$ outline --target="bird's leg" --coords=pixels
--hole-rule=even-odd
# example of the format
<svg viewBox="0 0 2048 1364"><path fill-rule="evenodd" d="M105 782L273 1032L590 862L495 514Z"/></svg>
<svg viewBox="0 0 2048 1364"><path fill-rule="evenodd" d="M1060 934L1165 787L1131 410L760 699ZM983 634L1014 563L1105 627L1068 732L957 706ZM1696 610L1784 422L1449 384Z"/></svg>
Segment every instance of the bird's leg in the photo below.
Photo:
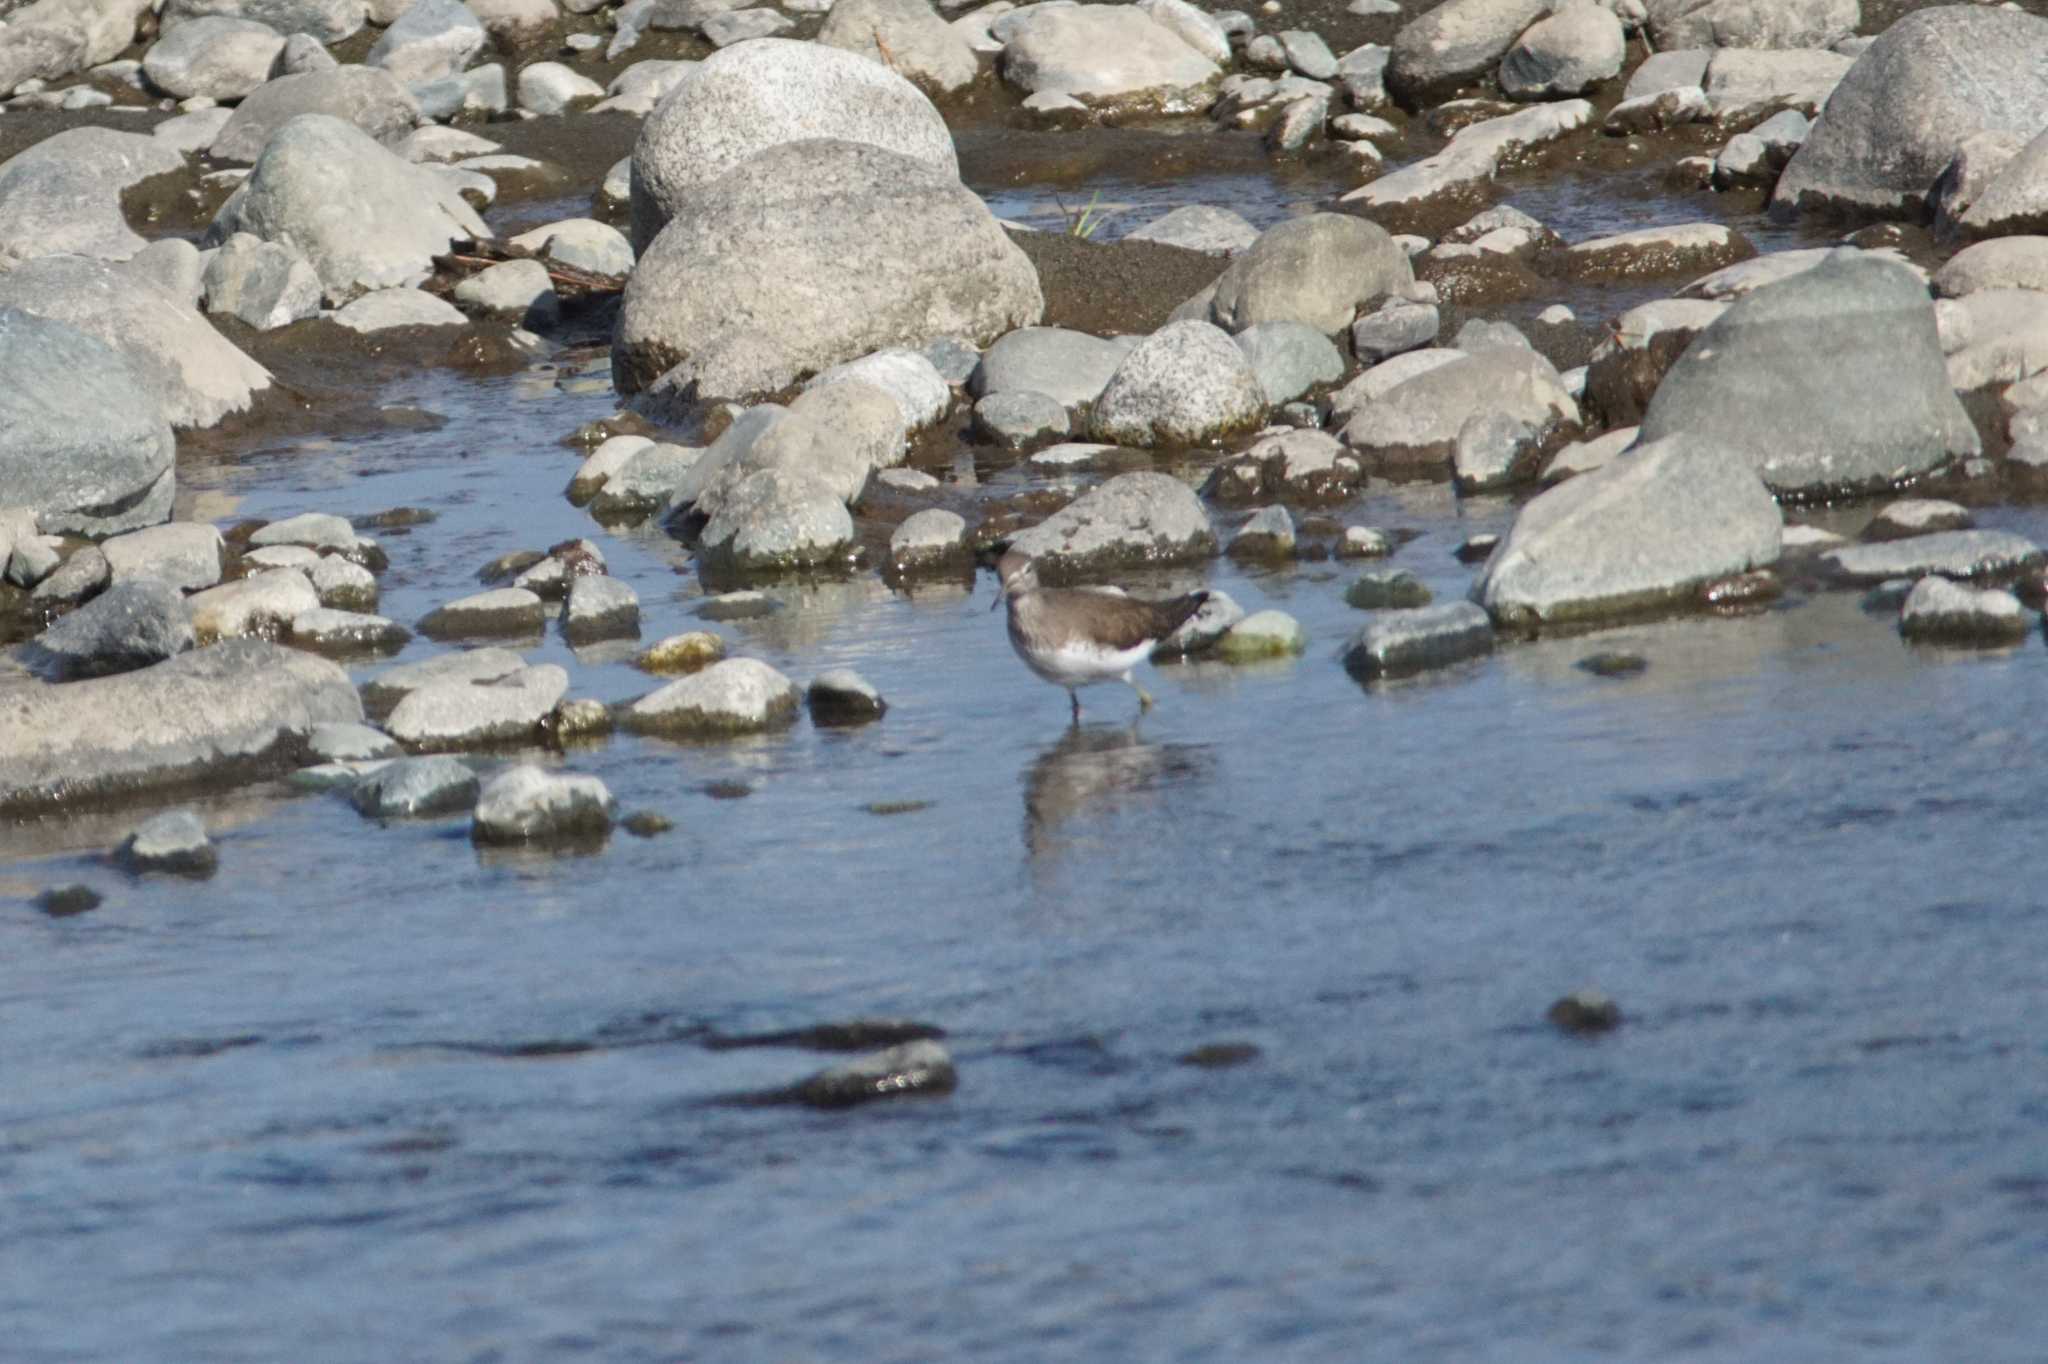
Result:
<svg viewBox="0 0 2048 1364"><path fill-rule="evenodd" d="M1138 698L1141 712L1150 710L1154 703L1154 698L1140 685L1127 674L1123 680L1132 687Z"/></svg>
<svg viewBox="0 0 2048 1364"><path fill-rule="evenodd" d="M1081 705L1079 701L1077 690L1069 688L1071 707L1072 723L1078 725L1081 718Z"/></svg>

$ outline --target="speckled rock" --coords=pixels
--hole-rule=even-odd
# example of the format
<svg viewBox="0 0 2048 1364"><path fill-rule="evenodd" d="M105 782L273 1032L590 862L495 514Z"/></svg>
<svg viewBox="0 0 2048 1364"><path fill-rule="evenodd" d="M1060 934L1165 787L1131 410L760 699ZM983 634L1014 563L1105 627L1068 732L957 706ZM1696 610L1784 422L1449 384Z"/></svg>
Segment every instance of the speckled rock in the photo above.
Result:
<svg viewBox="0 0 2048 1364"><path fill-rule="evenodd" d="M156 815L139 826L116 850L115 859L132 873L167 873L199 878L211 876L218 868L218 852L210 840L198 813L189 809L178 809Z"/></svg>
<svg viewBox="0 0 2048 1364"><path fill-rule="evenodd" d="M1090 434L1098 441L1141 447L1204 444L1259 425L1268 406L1253 369L1225 331L1198 319L1171 323L1144 340L1121 362L1090 413Z"/></svg>
<svg viewBox="0 0 2048 1364"><path fill-rule="evenodd" d="M1486 611L1471 602L1457 602L1411 610L1374 611L1346 645L1343 660L1348 671L1362 680L1399 676L1448 666L1490 653L1494 643L1494 628Z"/></svg>
<svg viewBox="0 0 2048 1364"><path fill-rule="evenodd" d="M115 584L83 606L56 621L22 649L23 660L33 673L53 680L93 677L141 669L191 649L197 641L183 598L175 586L153 579L141 578Z"/></svg>
<svg viewBox="0 0 2048 1364"><path fill-rule="evenodd" d="M638 597L630 585L610 576L577 575L571 578L560 617L563 635L570 643L578 645L608 638L638 637L640 628L640 609Z"/></svg>
<svg viewBox="0 0 2048 1364"><path fill-rule="evenodd" d="M664 638L642 651L635 659L635 665L644 671L660 674L693 673L725 658L725 642L715 634L703 631L690 631Z"/></svg>
<svg viewBox="0 0 2048 1364"><path fill-rule="evenodd" d="M2047 557L2036 543L2012 532L1980 529L1939 532L1868 544L1846 544L1821 552L1821 567L1838 580L1851 585L1870 585L1894 578L1915 578L1935 573L1954 580L2004 576L2042 564Z"/></svg>
<svg viewBox="0 0 2048 1364"><path fill-rule="evenodd" d="M617 804L605 784L595 776L549 772L524 763L496 774L482 789L475 805L471 835L474 842L496 844L597 840L605 836L611 828Z"/></svg>
<svg viewBox="0 0 2048 1364"><path fill-rule="evenodd" d="M942 508L927 508L914 513L891 534L889 563L892 572L901 575L911 575L964 567L969 559L966 522L959 514Z"/></svg>
<svg viewBox="0 0 2048 1364"><path fill-rule="evenodd" d="M395 652L411 640L411 632L387 618L371 614L329 608L322 606L300 613L290 621L288 633L292 645L331 655L354 655Z"/></svg>
<svg viewBox="0 0 2048 1364"><path fill-rule="evenodd" d="M1176 478L1152 471L1121 474L1092 489L1041 523L1013 537L1010 545L1035 559L1042 575L1052 581L1082 577L1121 567L1196 562L1216 554L1217 540L1198 495Z"/></svg>
<svg viewBox="0 0 2048 1364"><path fill-rule="evenodd" d="M186 600L193 624L201 643L246 636L276 639L288 635L293 619L320 606L318 596L305 574L295 569L271 569L197 593Z"/></svg>
<svg viewBox="0 0 2048 1364"><path fill-rule="evenodd" d="M623 727L634 732L686 737L718 737L782 728L794 722L800 697L796 686L777 670L753 658L727 659L667 685L627 706L619 715Z"/></svg>
<svg viewBox="0 0 2048 1364"><path fill-rule="evenodd" d="M476 802L481 784L475 772L459 759L443 756L398 759L383 765L361 779L351 791L350 800L359 813L372 818L424 818L457 813L470 809Z"/></svg>
<svg viewBox="0 0 2048 1364"><path fill-rule="evenodd" d="M388 733L412 752L442 751L491 745L532 742L551 710L568 690L568 674L559 665L543 664L525 667L487 682L449 680L430 683L411 691L394 707L384 726Z"/></svg>
<svg viewBox="0 0 2048 1364"><path fill-rule="evenodd" d="M442 639L532 634L540 633L545 624L545 609L541 598L533 592L518 588L504 588L471 595L446 604L432 612L418 623L420 631L431 638Z"/></svg>
<svg viewBox="0 0 2048 1364"><path fill-rule="evenodd" d="M2003 590L1970 587L1937 575L1929 575L1916 582L1900 608L1899 630L1909 640L1970 645L1992 645L2016 643L2029 633L2034 619L2013 594Z"/></svg>
<svg viewBox="0 0 2048 1364"><path fill-rule="evenodd" d="M182 591L199 591L221 582L224 547L218 529L206 522L175 521L111 537L101 543L100 552L104 555L111 579L117 583L146 578L158 580Z"/></svg>

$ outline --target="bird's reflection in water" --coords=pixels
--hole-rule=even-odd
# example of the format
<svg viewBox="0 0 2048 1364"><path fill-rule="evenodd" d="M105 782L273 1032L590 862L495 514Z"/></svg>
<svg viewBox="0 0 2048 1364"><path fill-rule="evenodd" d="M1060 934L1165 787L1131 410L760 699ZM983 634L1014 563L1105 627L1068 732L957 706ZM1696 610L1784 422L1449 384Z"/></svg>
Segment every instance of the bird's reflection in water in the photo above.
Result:
<svg viewBox="0 0 2048 1364"><path fill-rule="evenodd" d="M1136 721L1129 724L1076 726L1034 760L1023 773L1025 792L1024 840L1027 852L1034 861L1100 842L1103 834L1092 817L1160 800L1176 786L1208 776L1214 761L1204 746L1146 742Z"/></svg>

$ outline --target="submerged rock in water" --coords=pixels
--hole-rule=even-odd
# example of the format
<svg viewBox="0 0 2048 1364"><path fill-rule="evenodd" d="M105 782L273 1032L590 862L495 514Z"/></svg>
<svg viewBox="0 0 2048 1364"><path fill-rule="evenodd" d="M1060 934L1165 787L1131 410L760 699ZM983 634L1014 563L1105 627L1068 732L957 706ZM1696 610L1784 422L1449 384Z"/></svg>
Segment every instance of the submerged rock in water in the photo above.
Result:
<svg viewBox="0 0 2048 1364"><path fill-rule="evenodd" d="M1554 1002L1546 1012L1548 1020L1565 1032L1580 1035L1592 1035L1612 1031L1622 1023L1621 1012L1613 1000L1599 990L1583 989Z"/></svg>
<svg viewBox="0 0 2048 1364"><path fill-rule="evenodd" d="M1246 615L1244 608L1225 592L1211 588L1199 610L1153 649L1152 658L1155 662L1200 656L1213 649Z"/></svg>
<svg viewBox="0 0 2048 1364"><path fill-rule="evenodd" d="M381 766L360 780L351 791L350 801L361 814L373 818L427 817L456 813L471 808L478 798L479 780L474 770L453 757L432 756L398 759Z"/></svg>
<svg viewBox="0 0 2048 1364"><path fill-rule="evenodd" d="M787 1089L742 1096L740 1102L761 1104L796 1103L818 1108L843 1108L883 1098L948 1094L957 1086L957 1074L950 1053L938 1041L923 1038L873 1052L817 1073Z"/></svg>
<svg viewBox="0 0 2048 1364"><path fill-rule="evenodd" d="M703 631L690 631L664 638L642 651L635 661L635 665L644 671L655 673L694 673L725 657L725 642L715 634Z"/></svg>
<svg viewBox="0 0 2048 1364"><path fill-rule="evenodd" d="M1714 440L1687 434L1644 443L1628 457L1554 487L1527 503L1473 586L1473 597L1504 624L1523 627L1605 617L1690 604L1703 584L1777 561L1782 523L1776 503L1746 463Z"/></svg>
<svg viewBox="0 0 2048 1364"><path fill-rule="evenodd" d="M891 534L888 570L899 577L965 568L969 558L966 521L959 514L942 508L927 508L911 515Z"/></svg>
<svg viewBox="0 0 2048 1364"><path fill-rule="evenodd" d="M770 665L751 658L727 659L663 687L627 706L619 715L623 727L634 732L685 737L719 737L785 727L795 721L800 693L790 680Z"/></svg>
<svg viewBox="0 0 2048 1364"><path fill-rule="evenodd" d="M498 773L483 787L476 803L471 836L478 843L503 843L599 840L610 831L616 802L602 781L594 776L550 773L534 765L519 765Z"/></svg>
<svg viewBox="0 0 2048 1364"><path fill-rule="evenodd" d="M332 662L261 641L240 640L190 652L141 670L87 681L10 690L7 707L0 708L0 812L31 813L192 782L230 783L288 771L298 763L306 735L316 723L361 720L362 708L346 673Z"/></svg>
<svg viewBox="0 0 2048 1364"><path fill-rule="evenodd" d="M369 679L363 686L364 703L374 713L387 713L412 691L440 682L478 683L492 681L512 674L525 666L523 657L512 649L489 647L446 653L394 667Z"/></svg>
<svg viewBox="0 0 2048 1364"><path fill-rule="evenodd" d="M218 867L218 855L198 814L190 809L180 809L157 815L138 827L120 846L116 854L117 860L129 870L137 873L162 872L195 877L210 877Z"/></svg>
<svg viewBox="0 0 2048 1364"><path fill-rule="evenodd" d="M1410 610L1374 611L1346 645L1343 659L1348 672L1362 680L1399 676L1451 665L1490 652L1494 644L1493 623L1484 610L1470 602L1456 602Z"/></svg>
<svg viewBox="0 0 2048 1364"><path fill-rule="evenodd" d="M889 707L876 688L858 673L850 669L838 668L819 674L806 691L806 702L814 725L822 727L844 727L868 723L881 718Z"/></svg>

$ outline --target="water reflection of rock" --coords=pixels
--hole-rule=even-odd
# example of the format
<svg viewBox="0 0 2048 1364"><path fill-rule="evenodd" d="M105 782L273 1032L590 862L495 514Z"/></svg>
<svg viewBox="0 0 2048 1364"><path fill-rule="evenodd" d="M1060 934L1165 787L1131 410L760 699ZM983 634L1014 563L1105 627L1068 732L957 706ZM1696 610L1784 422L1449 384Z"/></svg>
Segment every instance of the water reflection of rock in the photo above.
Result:
<svg viewBox="0 0 2048 1364"><path fill-rule="evenodd" d="M1024 842L1029 856L1037 858L1096 841L1094 817L1141 804L1153 804L1170 799L1174 788L1210 776L1215 762L1204 746L1181 743L1150 743L1143 738L1138 723L1127 725L1089 725L1073 728L1032 762L1023 773L1025 800Z"/></svg>

